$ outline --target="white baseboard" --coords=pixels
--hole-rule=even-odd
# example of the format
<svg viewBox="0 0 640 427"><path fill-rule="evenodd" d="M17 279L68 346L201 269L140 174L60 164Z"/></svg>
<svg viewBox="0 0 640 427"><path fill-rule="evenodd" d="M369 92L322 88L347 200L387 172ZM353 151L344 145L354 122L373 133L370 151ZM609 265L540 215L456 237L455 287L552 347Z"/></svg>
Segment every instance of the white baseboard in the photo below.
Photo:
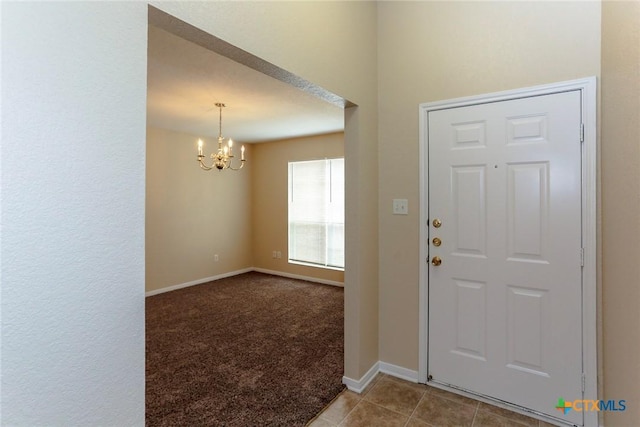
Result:
<svg viewBox="0 0 640 427"><path fill-rule="evenodd" d="M386 374L408 381L415 383L418 383L418 372L413 370L408 369L403 367L380 361L379 364L379 371Z"/></svg>
<svg viewBox="0 0 640 427"><path fill-rule="evenodd" d="M297 279L324 284L341 287L345 287L342 282L333 281L311 277L264 269L260 268L250 267L243 269L229 272L218 275L200 279L159 289L146 292L145 295L147 297L184 288L201 284L253 271L290 278Z"/></svg>
<svg viewBox="0 0 640 427"><path fill-rule="evenodd" d="M363 377L358 380L356 380L343 376L342 383L346 385L348 389L356 393L360 394L366 388L376 375L379 371L379 362L376 362Z"/></svg>
<svg viewBox="0 0 640 427"><path fill-rule="evenodd" d="M201 284L206 283L220 279L229 277L253 271L253 268L247 268L243 269L225 273L218 275L200 279L155 290L149 291L145 293L145 297L147 297L180 289Z"/></svg>
<svg viewBox="0 0 640 427"><path fill-rule="evenodd" d="M253 271L290 278L308 281L318 283L341 287L345 285L341 282L334 281L312 277L294 274L283 272L271 270L260 268L253 268Z"/></svg>
<svg viewBox="0 0 640 427"><path fill-rule="evenodd" d="M346 385L349 390L357 393L361 393L379 372L393 376L414 383L418 383L418 372L403 367L380 361L377 361L361 379L356 380L343 376L342 382Z"/></svg>

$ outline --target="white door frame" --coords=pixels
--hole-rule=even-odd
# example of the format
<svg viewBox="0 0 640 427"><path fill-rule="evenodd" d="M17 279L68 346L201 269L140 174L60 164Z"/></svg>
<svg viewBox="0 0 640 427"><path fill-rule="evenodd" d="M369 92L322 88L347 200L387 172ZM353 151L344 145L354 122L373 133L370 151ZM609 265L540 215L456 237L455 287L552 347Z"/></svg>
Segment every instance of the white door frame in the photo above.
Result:
<svg viewBox="0 0 640 427"><path fill-rule="evenodd" d="M420 259L419 310L419 364L418 379L420 383L427 383L428 367L428 264L429 255L428 232L428 176L428 113L431 111L514 99L577 90L581 91L581 113L584 132L582 150L582 236L584 251L584 263L582 280L583 298L583 345L584 399L598 400L598 374L597 351L599 341L597 311L597 284L596 261L597 246L596 239L596 172L597 168L596 99L596 77L582 79L481 95L420 104L419 110L420 190ZM585 426L598 426L598 412L585 412Z"/></svg>

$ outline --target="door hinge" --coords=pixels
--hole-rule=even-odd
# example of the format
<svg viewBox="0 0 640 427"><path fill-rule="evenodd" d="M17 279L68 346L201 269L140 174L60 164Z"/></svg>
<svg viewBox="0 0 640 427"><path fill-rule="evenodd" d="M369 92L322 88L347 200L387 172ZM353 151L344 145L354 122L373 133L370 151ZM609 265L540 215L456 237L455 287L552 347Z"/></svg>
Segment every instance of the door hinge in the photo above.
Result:
<svg viewBox="0 0 640 427"><path fill-rule="evenodd" d="M580 248L580 264L583 268L584 266L584 248Z"/></svg>
<svg viewBox="0 0 640 427"><path fill-rule="evenodd" d="M582 373L581 384L583 394L584 393L586 388L586 377L584 373Z"/></svg>
<svg viewBox="0 0 640 427"><path fill-rule="evenodd" d="M584 132L585 132L584 128L584 124L582 123L581 122L580 129L580 142L583 143L584 141Z"/></svg>

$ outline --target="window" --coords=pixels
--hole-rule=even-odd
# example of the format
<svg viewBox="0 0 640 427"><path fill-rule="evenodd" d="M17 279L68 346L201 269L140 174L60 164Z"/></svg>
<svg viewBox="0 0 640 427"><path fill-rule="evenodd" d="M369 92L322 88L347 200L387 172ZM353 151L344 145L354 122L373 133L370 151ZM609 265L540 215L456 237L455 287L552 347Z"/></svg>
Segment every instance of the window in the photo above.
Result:
<svg viewBox="0 0 640 427"><path fill-rule="evenodd" d="M288 174L289 201L288 214L289 236L289 262L307 264L338 269L344 269L344 158L297 162L290 162Z"/></svg>

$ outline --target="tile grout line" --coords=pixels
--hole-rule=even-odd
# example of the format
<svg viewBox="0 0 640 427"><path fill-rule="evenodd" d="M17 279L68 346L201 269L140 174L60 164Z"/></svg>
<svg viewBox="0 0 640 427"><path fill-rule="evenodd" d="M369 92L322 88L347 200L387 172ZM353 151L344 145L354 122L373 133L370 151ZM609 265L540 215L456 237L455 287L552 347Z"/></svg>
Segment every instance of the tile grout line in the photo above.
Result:
<svg viewBox="0 0 640 427"><path fill-rule="evenodd" d="M428 393L428 389L425 389L424 393L423 394L416 405L411 413L408 418L406 424L405 422L405 427L406 427L411 420L417 409L420 404Z"/></svg>
<svg viewBox="0 0 640 427"><path fill-rule="evenodd" d="M361 399L366 401L366 402L383 409L388 410L396 414L402 415L403 416L407 416L407 414L388 408L380 404L371 401L366 399L366 396ZM409 420L411 416L415 411L418 405L422 400L422 399L427 392L428 390L425 389L421 397L409 416ZM407 388L407 386L401 384L401 386ZM372 388L370 391L374 390ZM407 422L409 421L408 419Z"/></svg>
<svg viewBox="0 0 640 427"><path fill-rule="evenodd" d="M372 381L366 392L362 394L354 393L358 396L356 405L352 408L336 423L328 418L324 418L323 414L339 396L336 397L315 419L319 418L329 423L334 427L344 426L345 421L363 401L376 407L400 416L407 417L402 427L407 427L412 420L423 422L430 426L431 424L419 418L414 418L417 410L422 401L430 396L443 399L456 404L467 406L476 406L471 422L470 427L473 427L478 420L478 416L479 412L484 412L481 408L482 402L475 399L469 399L473 402L461 402L457 399L451 398L446 394L439 394L433 395L432 391L436 390L437 388L426 386L423 391L420 398L409 414L387 407L382 404L369 400L368 397L381 382L385 380L384 376L376 375ZM494 416L503 421L513 422L521 427L528 426L519 420L512 419L500 413L496 413L489 411ZM405 385L402 381L396 381L390 378L389 380L404 388L410 389L409 385ZM538 422L535 427L541 427L541 421L533 419ZM349 393L348 389L339 394Z"/></svg>
<svg viewBox="0 0 640 427"><path fill-rule="evenodd" d="M347 388L342 391L312 420L318 419L318 418L330 423L331 424L336 427L338 427L347 417L363 399L358 393L353 392ZM358 400L356 404L353 408L346 413L338 422L334 422L334 421L323 416L324 414L338 399L338 398L347 393L352 393L357 395Z"/></svg>
<svg viewBox="0 0 640 427"><path fill-rule="evenodd" d="M476 405L476 410L475 408L473 419L472 417L471 427L475 424L475 420L479 410L480 403L478 402Z"/></svg>
<svg viewBox="0 0 640 427"><path fill-rule="evenodd" d="M529 417L531 419L537 422L536 426L531 426L517 419L513 419L510 415L506 415L501 413L492 412L492 410L481 409L480 405L484 402L478 402L478 406L474 415L474 423L476 417L479 412L487 413L499 419L503 422L507 422L515 425L513 427L540 427L541 420L539 420ZM514 415L524 415L522 414L516 413L512 411ZM489 404L490 407L495 408L499 408L497 407Z"/></svg>
<svg viewBox="0 0 640 427"><path fill-rule="evenodd" d="M318 419L321 419L335 425L335 426L339 425L333 422L333 421L323 417L323 415L340 397L348 391L348 388L345 388L337 395L313 418L305 425L305 427L310 425L312 423Z"/></svg>
<svg viewBox="0 0 640 427"><path fill-rule="evenodd" d="M407 416L407 414L406 413L402 413L392 409L386 407L382 405L368 400L363 399L361 400L365 400L368 403L374 406L376 406L380 408L394 413L395 414L403 416Z"/></svg>
<svg viewBox="0 0 640 427"><path fill-rule="evenodd" d="M336 427L339 427L348 417L360 404L364 399L361 397L359 397L358 401L354 407L346 413L344 417L336 424Z"/></svg>
<svg viewBox="0 0 640 427"><path fill-rule="evenodd" d="M479 407L480 403L482 403L482 402L476 399L472 398L462 395L450 392L440 389L436 388L436 389L447 392L447 393L452 394L455 396L459 396L464 397L473 401L475 402L473 403L468 403L457 400L455 399L457 398L452 398L445 395L437 395L434 397L440 397L454 403L459 404L470 406L476 405Z"/></svg>
<svg viewBox="0 0 640 427"><path fill-rule="evenodd" d="M336 424L336 427L339 427L348 417L360 404L364 399L365 401L365 396L372 390L380 379L379 377L378 379L378 375L377 373L369 384L371 388L364 393L358 393L352 392L359 396L358 397L358 401L354 407L346 413L344 417ZM348 389L344 391L346 392Z"/></svg>
<svg viewBox="0 0 640 427"><path fill-rule="evenodd" d="M320 414L317 419L320 419L332 425L330 426L332 427L336 427L339 425L333 421L326 418L325 418Z"/></svg>

